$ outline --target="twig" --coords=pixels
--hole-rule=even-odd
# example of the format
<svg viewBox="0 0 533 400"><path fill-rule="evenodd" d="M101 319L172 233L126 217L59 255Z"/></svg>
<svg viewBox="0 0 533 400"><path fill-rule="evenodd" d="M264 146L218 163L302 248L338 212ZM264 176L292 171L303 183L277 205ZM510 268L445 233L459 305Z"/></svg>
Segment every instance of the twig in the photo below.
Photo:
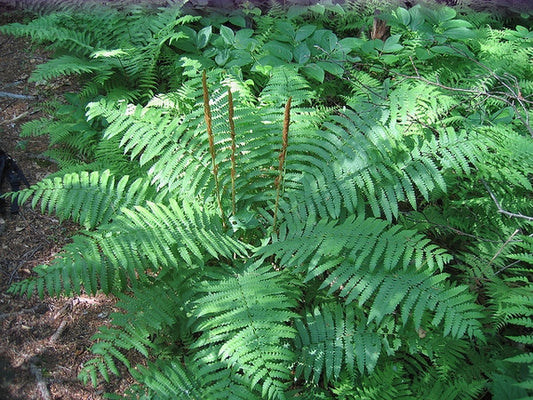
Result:
<svg viewBox="0 0 533 400"><path fill-rule="evenodd" d="M425 216L423 212L420 213L424 216L425 220L420 220L407 216L406 219L412 221L416 223L426 223L431 225L437 228L442 228L453 232L460 236L468 237L482 242L493 243L501 243L503 240L488 239L464 232L458 229L451 226L441 224L431 221Z"/></svg>
<svg viewBox="0 0 533 400"><path fill-rule="evenodd" d="M9 120L3 121L0 124L1 125L6 125L17 121L25 117L29 114L29 111L25 111L20 114Z"/></svg>
<svg viewBox="0 0 533 400"><path fill-rule="evenodd" d="M488 185L484 180L480 180L485 187L496 206L497 206L498 212L506 215L510 217L519 218L525 219L529 221L533 221L533 217L524 215L519 213L515 213L507 211L501 207L500 203Z"/></svg>
<svg viewBox="0 0 533 400"><path fill-rule="evenodd" d="M64 319L60 324L58 328L54 333L49 339L49 344L54 344L58 339L65 329L67 325L66 321Z"/></svg>
<svg viewBox="0 0 533 400"><path fill-rule="evenodd" d="M8 282L8 285L10 285L15 277L15 276L20 268L28 258L32 257L35 253L41 250L43 246L43 244L39 244L34 248L27 252L21 257L22 261L18 263L18 264L13 270L10 275Z"/></svg>
<svg viewBox="0 0 533 400"><path fill-rule="evenodd" d="M514 236L520 232L519 228L518 230L517 228L513 233L506 241L498 250L487 265L488 268L493 262L501 253L508 243L510 243Z"/></svg>
<svg viewBox="0 0 533 400"><path fill-rule="evenodd" d="M21 315L37 311L40 307L40 305L39 305L31 308L22 310L17 312L5 313L1 313L0 316L0 320L7 318Z"/></svg>
<svg viewBox="0 0 533 400"><path fill-rule="evenodd" d="M36 97L31 95L27 95L12 93L8 92L0 91L0 97L4 97L16 99L31 100L37 99L36 98Z"/></svg>

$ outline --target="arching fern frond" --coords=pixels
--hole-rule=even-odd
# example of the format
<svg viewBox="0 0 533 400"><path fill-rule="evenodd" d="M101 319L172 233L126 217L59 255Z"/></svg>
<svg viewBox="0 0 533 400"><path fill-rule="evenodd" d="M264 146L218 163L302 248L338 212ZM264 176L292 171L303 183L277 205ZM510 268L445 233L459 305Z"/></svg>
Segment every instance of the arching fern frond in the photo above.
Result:
<svg viewBox="0 0 533 400"><path fill-rule="evenodd" d="M321 288L344 297L347 304L357 301L360 306L367 304L369 308L368 320L379 323L387 316L399 309L404 326L411 318L419 328L424 314L429 310L435 313L431 322L435 327L444 322L444 335L450 334L455 337L469 336L483 338L479 320L482 315L464 286L451 286L446 283L447 274L433 274L437 267L441 269L450 257L422 236L412 231L405 231L398 225L388 229L385 221L352 217L346 219L341 225L323 220L317 222L311 219L302 224L298 218L290 219L280 226L279 234L272 237L272 243L264 246L257 253L263 256L276 256L281 266L305 273L305 280L318 279L322 281Z"/></svg>
<svg viewBox="0 0 533 400"><path fill-rule="evenodd" d="M297 72L296 68L292 68L288 66L274 68L268 82L263 89L259 97L259 102L264 105L268 105L280 107L286 102L289 95L292 97L293 106L299 106L305 104L309 105L316 96L312 90L308 82L301 76Z"/></svg>
<svg viewBox="0 0 533 400"><path fill-rule="evenodd" d="M56 176L52 178L46 178L27 189L12 193L13 198L17 198L18 202L22 204L32 197L32 207L40 206L42 212L54 213L64 219L69 218L82 225L87 229L91 229L103 223L107 223L114 217L119 214L122 207L130 207L144 203L153 194L146 180L139 178L130 183L130 178L126 175L117 181L116 177L111 174L110 170L75 173L68 173L62 176Z"/></svg>
<svg viewBox="0 0 533 400"><path fill-rule="evenodd" d="M214 273L215 279L205 283L199 288L203 295L197 300L194 313L199 321L195 330L202 334L193 347L198 348L216 348L219 359L234 371L241 371L252 387L260 384L263 397L271 399L282 398L291 374L291 366L294 361L294 354L286 344L295 337L295 330L290 325L291 320L298 317L292 310L296 305L295 300L296 290L290 288L288 277L280 271L273 271L270 267L257 262L249 262L238 270L232 270L233 276Z"/></svg>
<svg viewBox="0 0 533 400"><path fill-rule="evenodd" d="M181 340L186 341L190 335L185 322L189 298L187 294L193 293L186 288L191 285L191 271L184 271L180 274L166 275L167 282L158 279L147 286L135 288L132 295L120 294L116 305L126 312L114 313L110 315L113 325L100 327L98 332L94 337L96 342L91 349L96 357L85 363L79 377L86 382L90 379L95 386L98 380L97 376L101 375L108 381L110 372L118 375L117 361L123 363L133 374L137 367L131 364L126 355L129 350L136 350L148 359L149 354L161 351L160 344L168 340ZM170 328L175 336L168 336L162 333ZM157 341L152 339L158 337Z"/></svg>
<svg viewBox="0 0 533 400"><path fill-rule="evenodd" d="M230 259L235 256L243 256L248 252L249 246L224 234L220 219L208 205L204 206L184 202L180 203L171 199L168 205L147 202L147 207L137 206L133 209L123 208L121 214L115 217L112 223L100 225L96 231L83 233L74 237L72 243L65 246L64 251L51 265L35 268L38 276L11 286L12 292L32 294L36 288L41 297L46 291L51 295L68 294L73 291L79 293L83 285L88 292L95 293L99 289L107 293L120 290L129 284L136 286L147 279L146 272L174 270L188 265L203 265L206 257Z"/></svg>
<svg viewBox="0 0 533 400"><path fill-rule="evenodd" d="M302 377L307 381L319 383L322 378L327 382L337 381L340 377L341 371L346 370L353 374L356 369L362 374L367 370L370 374L374 369L381 353L381 339L373 324L368 325L368 321L361 311L351 306L343 307L339 304L325 304L307 312L304 320L294 320L298 335L295 340L295 345L298 350L298 359L296 365L296 377Z"/></svg>

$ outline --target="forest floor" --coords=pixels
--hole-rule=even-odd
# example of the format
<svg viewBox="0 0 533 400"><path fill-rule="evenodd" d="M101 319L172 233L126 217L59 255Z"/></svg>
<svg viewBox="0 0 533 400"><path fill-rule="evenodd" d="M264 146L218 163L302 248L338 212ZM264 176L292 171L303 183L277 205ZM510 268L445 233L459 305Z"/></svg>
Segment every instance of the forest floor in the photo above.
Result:
<svg viewBox="0 0 533 400"><path fill-rule="evenodd" d="M92 337L101 325L110 324L109 315L115 311L113 298L102 296L78 296L73 298L25 297L14 296L6 292L12 283L31 276L33 267L50 262L77 229L76 224L60 221L52 215L42 214L25 203L18 214L10 214L8 205L6 213L0 215L0 400L57 399L73 400L84 399L103 399L103 393L110 391L119 393L131 383L128 377L112 378L111 383L103 382L96 387L84 386L76 377L85 363L93 357L89 350ZM60 98L63 93L76 90L76 83L64 78L43 84L28 83L28 79L35 67L47 60L47 53L41 49L33 47L28 40L0 34L0 93L0 105L0 148L12 156L32 185L56 170L56 166L41 155L48 145L46 137L19 138L21 125L30 120L48 116L43 109L43 102ZM0 25L12 22L22 22L26 14L4 8L0 5ZM1 188L4 193L10 189L5 183ZM24 95L24 98L15 98L8 94Z"/></svg>

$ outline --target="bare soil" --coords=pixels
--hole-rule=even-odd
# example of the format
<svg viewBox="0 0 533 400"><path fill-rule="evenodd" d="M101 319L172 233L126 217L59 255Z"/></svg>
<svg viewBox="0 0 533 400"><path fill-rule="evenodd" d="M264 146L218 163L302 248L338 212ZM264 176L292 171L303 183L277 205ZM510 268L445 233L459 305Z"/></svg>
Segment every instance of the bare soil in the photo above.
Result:
<svg viewBox="0 0 533 400"><path fill-rule="evenodd" d="M0 215L0 400L57 399L73 400L84 399L102 399L105 392L119 392L132 383L128 376L114 378L110 383L102 382L96 387L84 386L77 378L81 368L92 356L90 350L92 335L96 333L99 327L110 323L109 316L115 309L115 299L101 295L92 297L83 295L74 298L24 297L14 296L6 292L12 283L30 277L35 266L49 263L78 228L74 223L60 221L52 215L42 214L25 203L18 214L10 214L8 206L6 214ZM21 125L30 120L46 116L41 107L43 101L53 98L61 98L62 93L76 90L75 82L64 79L39 85L27 81L36 66L47 59L48 54L41 49L33 47L28 40L0 34L0 92L28 96L21 99L4 94L0 96L0 148L12 156L23 171L30 183L35 183L56 170L56 166L41 156L48 146L46 137L19 138ZM29 18L26 14L0 5L0 25ZM4 183L2 193L10 188Z"/></svg>

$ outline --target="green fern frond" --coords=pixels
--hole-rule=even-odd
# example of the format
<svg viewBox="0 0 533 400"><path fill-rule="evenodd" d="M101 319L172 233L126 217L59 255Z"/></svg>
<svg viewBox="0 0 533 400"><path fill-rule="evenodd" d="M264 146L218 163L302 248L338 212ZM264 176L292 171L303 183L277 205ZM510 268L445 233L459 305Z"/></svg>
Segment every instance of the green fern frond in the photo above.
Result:
<svg viewBox="0 0 533 400"><path fill-rule="evenodd" d="M441 269L450 257L421 236L411 231L402 231L398 225L390 229L384 221L351 217L340 225L324 220L316 222L311 219L303 223L296 219L289 219L279 227L279 235L272 236L272 243L259 249L258 254L265 256L274 255L282 266L306 273L305 281L317 278L322 280L321 288L344 297L347 304L356 301L361 305L371 302L368 319L380 323L386 315L392 314L397 308L401 309L402 321L404 325L412 318L416 327L420 326L424 313L431 309L435 314L431 323L436 326L443 322L444 335L450 334L454 337L461 337L465 334L483 339L479 320L482 315L464 286L450 287L443 282L448 278L446 274L432 275L436 267ZM403 269L402 273L395 272Z"/></svg>
<svg viewBox="0 0 533 400"><path fill-rule="evenodd" d="M316 95L311 89L309 83L301 76L297 72L295 68L285 67L278 67L273 69L269 80L258 97L261 104L278 107L282 107L287 100L289 94L292 98L292 102L293 106L300 106L304 104L310 104L312 100Z"/></svg>
<svg viewBox="0 0 533 400"><path fill-rule="evenodd" d="M283 398L283 393L290 379L291 365L294 361L294 353L286 344L295 337L295 330L289 325L292 319L297 318L297 314L290 310L296 306L294 289L290 290L287 278L281 271L273 271L269 266L257 262L245 264L241 270L235 270L234 275L216 274L216 279L205 283L199 289L205 294L196 301L195 314L199 320L195 330L202 333L194 347L198 348L215 347L219 358L236 371L241 370L245 378L249 381L252 388L260 383L262 390L262 395L267 398Z"/></svg>
<svg viewBox="0 0 533 400"><path fill-rule="evenodd" d="M140 365L131 373L138 382L142 382L151 393L159 399L177 400L186 399L202 399L203 391L199 390L199 385L196 381L196 377L187 370L184 365L184 361L176 359L170 360L158 360L154 362L149 362L146 366Z"/></svg>
<svg viewBox="0 0 533 400"><path fill-rule="evenodd" d="M379 358L382 348L381 338L372 323L369 327L369 322L360 311L351 306L343 307L339 304L333 305L324 304L324 305L306 313L304 320L296 319L295 324L298 334L295 340L295 346L299 353L295 371L296 377L302 377L307 381L318 383L323 379L327 382L338 380L342 370L346 370L353 374L356 368L362 374L366 372L372 373Z"/></svg>
<svg viewBox="0 0 533 400"><path fill-rule="evenodd" d="M34 81L46 81L56 77L74 74L80 75L84 73L91 73L102 68L89 60L83 59L78 57L67 55L63 55L38 66L32 75L31 80Z"/></svg>
<svg viewBox="0 0 533 400"><path fill-rule="evenodd" d="M251 247L224 234L219 217L213 210L185 202L181 203L171 199L168 205L159 204L148 202L146 207L137 206L133 209L122 208L121 213L114 218L112 223L99 225L97 231L84 233L74 237L73 242L64 247L64 252L49 266L41 266L35 269L37 277L13 285L11 289L13 293L24 293L31 294L36 290L41 297L46 291L51 295L68 294L72 292L79 293L83 286L87 292L95 293L99 290L109 293L121 290L129 284L135 286L146 280L152 271L162 268L167 271L185 265L204 265L204 256L209 253L210 257L231 259L235 256L244 256Z"/></svg>
<svg viewBox="0 0 533 400"><path fill-rule="evenodd" d="M119 295L120 299L116 305L128 313L111 313L113 327L104 326L99 328L99 332L93 336L96 341L91 350L97 356L86 363L79 376L86 383L90 378L94 386L97 382L93 379L99 374L108 380L108 374L102 372L106 371L117 374L116 361L122 362L130 371L135 371L126 355L129 350L135 350L148 358L150 353L160 351L158 342L151 339L156 335L160 335L164 329L176 325L176 332L183 333L183 338L187 336L184 325L187 302L187 290L176 292L177 287L186 287L187 275L190 279L190 274L185 273L178 279L168 279L168 284L164 284L160 281L146 287L140 287L134 290L134 296ZM177 340L183 339L179 334L172 338L166 338ZM160 337L161 341L166 340Z"/></svg>
<svg viewBox="0 0 533 400"><path fill-rule="evenodd" d="M69 218L82 225L87 229L91 229L103 223L107 222L120 213L121 207L130 207L143 203L150 192L148 184L140 178L132 182L127 175L122 177L118 182L109 170L75 173L70 173L52 178L46 178L29 188L12 194L22 204L32 198L32 208L37 207L39 203L42 212L54 213L64 219Z"/></svg>
<svg viewBox="0 0 533 400"><path fill-rule="evenodd" d="M275 255L281 265L296 268L306 273L309 280L322 274L326 268L346 261L355 262L352 268L353 273L359 268L367 268L371 271L377 270L394 271L400 269L409 270L412 266L416 269L442 270L451 257L420 235L413 231L402 230L400 226L389 227L386 221L353 216L347 218L342 222L322 220L316 221L311 217L304 222L299 215L286 216L286 221L280 225L279 234L272 236L272 243L258 250L258 254L265 256ZM345 284L346 280L335 284L334 290Z"/></svg>

